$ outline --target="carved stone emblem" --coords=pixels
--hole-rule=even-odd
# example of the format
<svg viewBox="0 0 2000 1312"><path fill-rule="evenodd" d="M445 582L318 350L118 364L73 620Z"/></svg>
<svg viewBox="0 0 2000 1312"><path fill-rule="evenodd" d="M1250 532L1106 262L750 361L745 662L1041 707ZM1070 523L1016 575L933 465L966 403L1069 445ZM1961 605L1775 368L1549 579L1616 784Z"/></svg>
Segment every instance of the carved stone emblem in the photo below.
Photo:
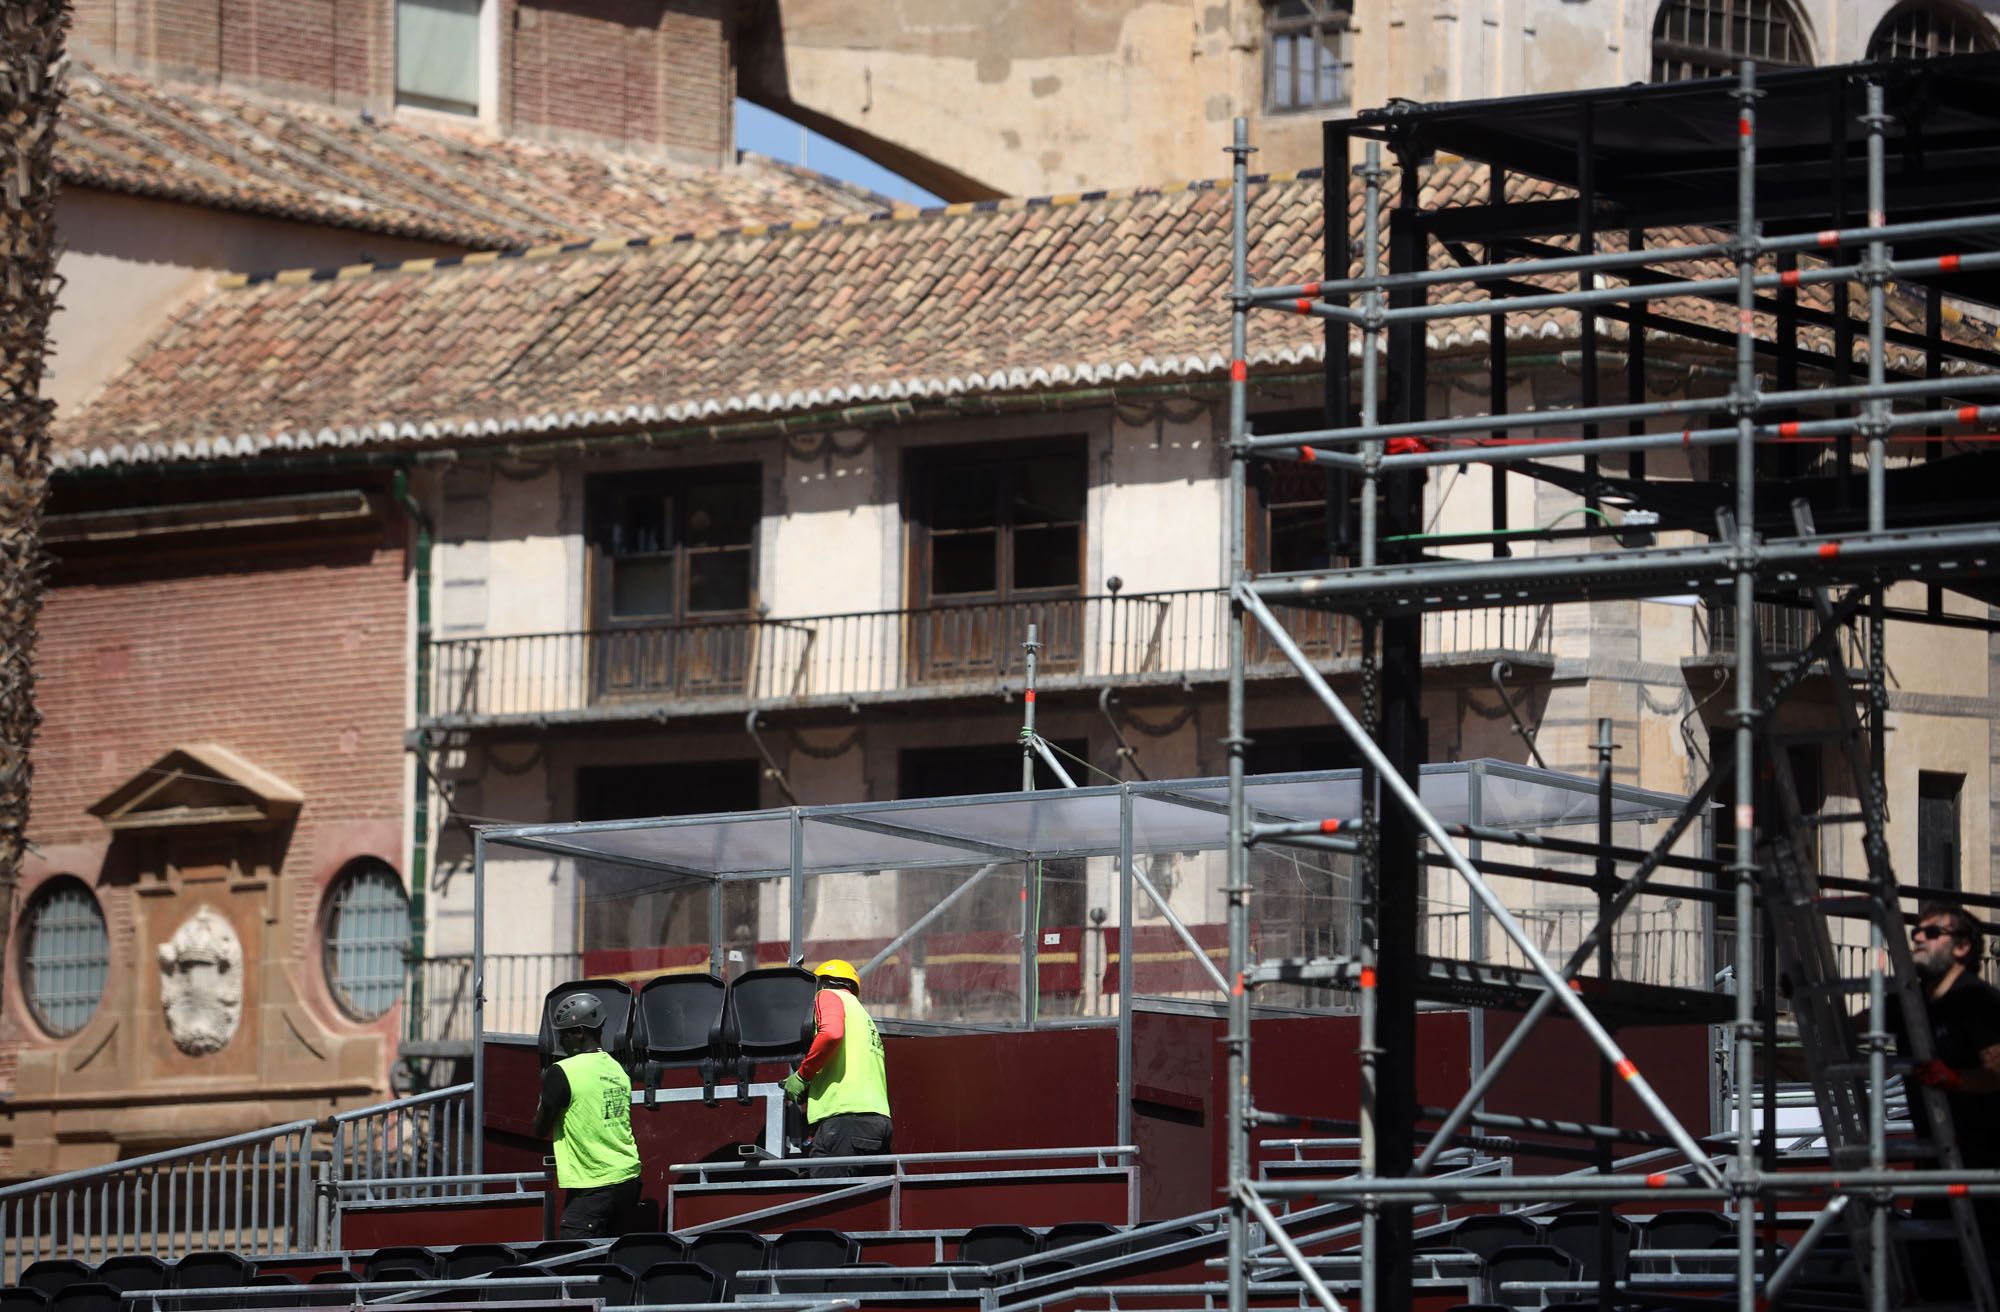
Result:
<svg viewBox="0 0 2000 1312"><path fill-rule="evenodd" d="M239 938L227 920L212 909L204 906L181 924L170 941L159 948L162 1004L171 1038L180 1050L191 1055L211 1054L225 1046L237 1031L242 1005L243 954Z"/></svg>

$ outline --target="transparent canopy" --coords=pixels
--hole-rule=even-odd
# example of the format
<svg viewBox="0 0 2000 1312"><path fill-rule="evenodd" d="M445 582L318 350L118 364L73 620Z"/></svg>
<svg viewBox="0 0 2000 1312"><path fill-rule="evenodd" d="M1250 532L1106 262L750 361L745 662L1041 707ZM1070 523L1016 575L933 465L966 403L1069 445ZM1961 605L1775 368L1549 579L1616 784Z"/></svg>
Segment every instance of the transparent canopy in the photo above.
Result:
<svg viewBox="0 0 2000 1312"><path fill-rule="evenodd" d="M1132 797L1132 852L1142 854L1220 850L1227 842L1227 780L1207 778L1009 794L823 806L676 818L485 829L488 844L505 844L699 879L766 878L794 873L792 817L799 819L797 872L804 875L965 865L969 859L1024 861L1120 855L1122 797ZM1446 824L1472 822L1512 829L1539 830L1597 819L1595 781L1493 760L1424 765L1420 793L1427 808ZM1360 770L1253 776L1245 783L1253 818L1272 822L1359 818ZM1679 796L1621 785L1613 788L1612 821L1639 822L1677 815L1686 801ZM1480 779L1476 817L1470 780Z"/></svg>

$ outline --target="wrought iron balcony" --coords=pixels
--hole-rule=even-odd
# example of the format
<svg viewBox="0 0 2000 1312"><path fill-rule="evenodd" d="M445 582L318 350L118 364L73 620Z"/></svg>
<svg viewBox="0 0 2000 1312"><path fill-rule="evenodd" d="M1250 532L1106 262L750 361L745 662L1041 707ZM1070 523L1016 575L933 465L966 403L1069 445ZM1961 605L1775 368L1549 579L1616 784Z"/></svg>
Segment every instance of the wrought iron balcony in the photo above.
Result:
<svg viewBox="0 0 2000 1312"><path fill-rule="evenodd" d="M1206 589L948 605L791 618L739 618L653 626L436 641L430 646L430 727L461 727L493 722L615 719L918 699L996 690L1020 683L1027 626L1038 627L1038 684L1048 689L1220 681L1227 670L1228 601L1226 591ZM1550 652L1547 608L1500 608L1426 615L1425 651L1434 661ZM1348 618L1314 610L1278 608L1293 636L1308 653L1331 666L1358 656L1358 625ZM1280 674L1285 662L1260 634L1252 631L1248 666L1253 675Z"/></svg>

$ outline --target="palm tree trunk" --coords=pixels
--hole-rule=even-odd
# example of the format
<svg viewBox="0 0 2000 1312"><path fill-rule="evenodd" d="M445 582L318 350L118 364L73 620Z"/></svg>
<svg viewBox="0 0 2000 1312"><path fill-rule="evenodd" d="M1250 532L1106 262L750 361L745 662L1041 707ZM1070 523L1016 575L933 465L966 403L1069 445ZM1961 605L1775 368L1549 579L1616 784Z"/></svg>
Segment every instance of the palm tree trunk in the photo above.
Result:
<svg viewBox="0 0 2000 1312"><path fill-rule="evenodd" d="M40 718L34 705L32 656L45 564L38 533L47 483L50 404L40 396L49 321L56 302L55 162L56 122L64 91L57 66L70 18L65 0L5 0L0 5L0 962L5 959L20 864L26 845L31 769L28 753Z"/></svg>

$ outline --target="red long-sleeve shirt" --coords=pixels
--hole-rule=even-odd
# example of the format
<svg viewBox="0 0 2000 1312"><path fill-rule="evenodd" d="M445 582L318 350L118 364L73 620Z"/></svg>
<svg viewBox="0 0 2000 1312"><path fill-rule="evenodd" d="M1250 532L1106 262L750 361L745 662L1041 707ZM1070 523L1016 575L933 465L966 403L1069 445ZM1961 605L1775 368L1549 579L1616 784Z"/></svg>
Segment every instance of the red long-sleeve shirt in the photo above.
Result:
<svg viewBox="0 0 2000 1312"><path fill-rule="evenodd" d="M816 1033L810 1048L799 1067L799 1075L807 1081L812 1080L833 1058L844 1037L845 1008L831 989L822 989L816 994L815 1005Z"/></svg>

